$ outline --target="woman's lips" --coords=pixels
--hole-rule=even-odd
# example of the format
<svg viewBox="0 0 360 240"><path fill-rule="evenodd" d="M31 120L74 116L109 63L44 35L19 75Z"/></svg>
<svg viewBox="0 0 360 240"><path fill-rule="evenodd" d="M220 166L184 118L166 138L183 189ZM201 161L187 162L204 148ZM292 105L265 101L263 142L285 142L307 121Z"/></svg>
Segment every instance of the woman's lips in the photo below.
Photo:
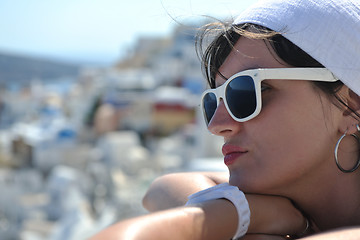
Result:
<svg viewBox="0 0 360 240"><path fill-rule="evenodd" d="M248 152L246 150L240 147L234 145L226 144L222 147L222 152L224 156L224 163L228 166L232 164L237 160L243 155Z"/></svg>

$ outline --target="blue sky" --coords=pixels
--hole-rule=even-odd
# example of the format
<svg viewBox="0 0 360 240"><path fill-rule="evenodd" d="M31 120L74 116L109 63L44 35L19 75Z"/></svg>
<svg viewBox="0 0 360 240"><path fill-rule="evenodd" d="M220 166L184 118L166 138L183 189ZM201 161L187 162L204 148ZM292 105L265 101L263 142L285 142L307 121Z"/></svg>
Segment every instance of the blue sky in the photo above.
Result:
<svg viewBox="0 0 360 240"><path fill-rule="evenodd" d="M0 0L0 51L7 52L23 53L72 61L100 62L105 63L113 62L126 54L126 49L130 48L138 37L155 35L162 36L170 34L175 24L173 18L181 22L191 20L201 15L208 15L216 17L235 16L256 0Z"/></svg>

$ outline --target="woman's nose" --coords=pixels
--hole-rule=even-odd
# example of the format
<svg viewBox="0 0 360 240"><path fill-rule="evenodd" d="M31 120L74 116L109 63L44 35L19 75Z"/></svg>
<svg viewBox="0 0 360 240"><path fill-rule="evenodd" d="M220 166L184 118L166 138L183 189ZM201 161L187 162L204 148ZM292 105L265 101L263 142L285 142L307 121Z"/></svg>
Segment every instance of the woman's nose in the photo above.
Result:
<svg viewBox="0 0 360 240"><path fill-rule="evenodd" d="M232 118L227 110L223 101L224 100L220 100L220 102L213 116L208 125L208 130L213 134L225 137L226 136L237 133L240 129L242 124L236 121Z"/></svg>

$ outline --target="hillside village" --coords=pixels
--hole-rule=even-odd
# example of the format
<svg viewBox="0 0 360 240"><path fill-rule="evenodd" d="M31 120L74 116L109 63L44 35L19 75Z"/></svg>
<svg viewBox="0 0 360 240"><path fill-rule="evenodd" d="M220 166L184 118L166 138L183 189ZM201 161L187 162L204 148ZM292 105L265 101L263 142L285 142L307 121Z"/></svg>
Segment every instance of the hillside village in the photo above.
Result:
<svg viewBox="0 0 360 240"><path fill-rule="evenodd" d="M199 106L200 94L206 87L200 68L200 64L194 48L195 37L197 26L178 26L170 37L165 38L149 37L141 37L129 51L126 58L120 60L111 67L92 67L70 66L60 74L53 75L39 74L43 69L34 75L29 74L16 81L7 81L11 76L1 78L0 93L0 187L5 194L0 194L0 235L2 240L18 239L25 240L74 240L85 239L112 223L119 220L146 213L141 204L141 199L148 185L158 176L169 172L184 171L211 170L220 171L225 170L220 154L221 140L206 132ZM7 61L0 58L0 65Z"/></svg>

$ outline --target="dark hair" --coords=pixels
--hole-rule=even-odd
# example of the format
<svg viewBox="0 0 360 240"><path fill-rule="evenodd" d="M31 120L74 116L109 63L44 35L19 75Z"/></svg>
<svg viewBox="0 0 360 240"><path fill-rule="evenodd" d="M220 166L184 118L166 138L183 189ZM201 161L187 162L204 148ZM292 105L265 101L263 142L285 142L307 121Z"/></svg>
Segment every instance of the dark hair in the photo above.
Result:
<svg viewBox="0 0 360 240"><path fill-rule="evenodd" d="M196 47L197 53L202 63L202 70L211 88L215 88L215 77L219 72L220 67L232 50L235 44L241 36L254 39L262 39L269 46L273 49L279 59L294 67L319 67L323 68L324 66L300 48L287 39L279 33L267 28L254 24L249 24L233 25L225 23L212 23L204 26L197 36ZM337 93L344 85L340 80L335 82L312 82L315 86L327 95L331 100L335 99L338 101L332 101L338 106L349 108ZM360 117L353 109L348 109L352 112L359 118ZM208 42L210 37L210 43L206 46L206 42Z"/></svg>

